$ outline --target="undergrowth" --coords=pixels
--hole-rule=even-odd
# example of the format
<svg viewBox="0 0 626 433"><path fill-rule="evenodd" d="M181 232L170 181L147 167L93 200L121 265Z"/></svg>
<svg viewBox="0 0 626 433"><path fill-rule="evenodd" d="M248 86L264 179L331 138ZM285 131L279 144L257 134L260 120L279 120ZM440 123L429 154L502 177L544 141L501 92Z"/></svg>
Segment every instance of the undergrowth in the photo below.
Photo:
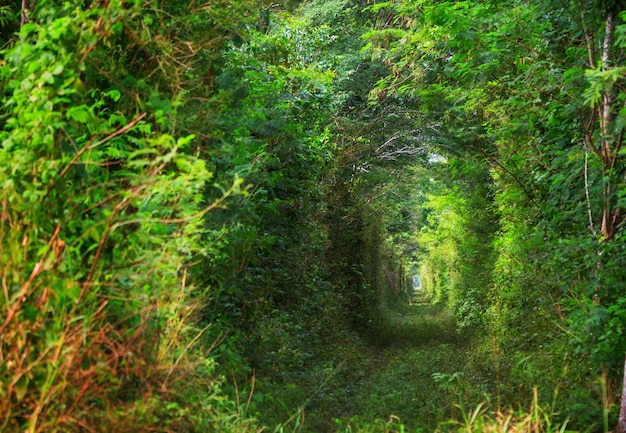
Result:
<svg viewBox="0 0 626 433"><path fill-rule="evenodd" d="M494 362L494 356L479 359L488 347L476 333L458 331L453 316L444 309L420 301L409 305L399 305L383 308L371 331L376 333L368 336L344 332L342 338L333 342L336 357L326 352L325 377L315 375L316 366L307 372L292 372L280 382L265 383L266 392L281 400L282 414L276 413L272 419L287 418L285 413L293 414L276 431L309 433L318 432L358 433L495 432L545 433L568 432L608 432L607 409L603 420L601 415L594 418L580 418L580 413L570 413L571 390L581 379L567 385L568 389L558 393L559 377L552 377L551 371L533 387L530 381L539 377L538 371L526 373L524 387L518 381L519 392L513 393L514 401L508 399L509 393L501 396L497 392L521 379L520 373L507 377L512 372L503 364L499 375L485 368ZM591 389L577 396L578 402L593 405L595 400L601 400L600 394ZM533 364L522 364L515 368L531 368ZM511 406L519 401L517 409L505 409ZM558 391L545 389L555 385ZM528 395L520 396L528 388Z"/></svg>

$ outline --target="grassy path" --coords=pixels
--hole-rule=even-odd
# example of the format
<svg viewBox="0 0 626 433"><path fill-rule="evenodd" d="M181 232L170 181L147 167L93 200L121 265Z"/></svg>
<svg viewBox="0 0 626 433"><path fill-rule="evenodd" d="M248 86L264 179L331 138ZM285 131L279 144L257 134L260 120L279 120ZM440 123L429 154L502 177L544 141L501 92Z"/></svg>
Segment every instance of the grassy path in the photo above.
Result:
<svg viewBox="0 0 626 433"><path fill-rule="evenodd" d="M483 368L490 361L478 359L470 338L457 332L453 318L445 311L418 299L413 305L400 307L397 311L386 310L375 342L364 343L360 338L337 345L344 361L324 383L323 391L316 393L305 409L306 421L291 431L301 433L420 433L458 431L460 424L469 413L485 402L486 395L493 395L492 384L497 382L491 371ZM499 404L481 406L485 411L482 417L472 418L467 431L481 431L558 432L565 431L564 419L549 404L538 410L538 394L535 387L529 399L520 394L514 411L499 412ZM582 431L602 431L597 420L592 418L592 422L582 424ZM450 420L456 420L454 425L450 425Z"/></svg>
<svg viewBox="0 0 626 433"><path fill-rule="evenodd" d="M462 397L462 372L466 363L467 343L456 331L452 318L444 311L433 307L420 299L400 312L389 312L388 325L379 336L377 344L366 347L358 360L351 365L351 378L344 391L344 401L335 411L335 417L340 419L343 426L357 426L356 431L364 431L358 428L359 422L370 424L374 419L389 420L392 415L400 419L410 432L421 431L433 431L438 423L460 413L455 405ZM349 418L348 414L358 414L358 418Z"/></svg>
<svg viewBox="0 0 626 433"><path fill-rule="evenodd" d="M392 414L397 416L409 427L433 427L438 421L449 418L459 390L454 390L458 382L453 374L463 370L466 360L465 342L457 335L452 319L445 313L437 310L424 303L418 303L408 307L393 323L386 341L382 341L383 346L372 349L371 363L368 367L369 374L360 385L358 392L358 400L366 404L359 413L366 413L373 417L387 418ZM440 374L440 381L435 381L432 374Z"/></svg>

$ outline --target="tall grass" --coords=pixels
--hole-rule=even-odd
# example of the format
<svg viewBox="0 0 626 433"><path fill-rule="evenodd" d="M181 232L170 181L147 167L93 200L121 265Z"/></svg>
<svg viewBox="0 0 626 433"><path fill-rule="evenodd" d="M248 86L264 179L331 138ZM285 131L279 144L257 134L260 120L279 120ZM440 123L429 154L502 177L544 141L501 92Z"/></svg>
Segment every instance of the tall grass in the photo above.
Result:
<svg viewBox="0 0 626 433"><path fill-rule="evenodd" d="M448 424L453 428L450 430L460 433L563 433L570 432L567 428L567 421L560 423L553 423L554 411L543 407L539 404L537 388L535 387L533 391L533 400L528 411L521 410L517 411L490 411L484 404L480 404L476 407L468 411L462 410L462 421L450 421Z"/></svg>

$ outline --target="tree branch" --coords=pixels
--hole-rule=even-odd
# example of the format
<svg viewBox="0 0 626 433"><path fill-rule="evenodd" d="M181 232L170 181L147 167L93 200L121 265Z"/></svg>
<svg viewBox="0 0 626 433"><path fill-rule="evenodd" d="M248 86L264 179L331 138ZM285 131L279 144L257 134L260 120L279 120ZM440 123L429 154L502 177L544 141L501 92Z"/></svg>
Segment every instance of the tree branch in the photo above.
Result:
<svg viewBox="0 0 626 433"><path fill-rule="evenodd" d="M593 218L590 200L590 196L588 182L588 148L586 142L584 145L585 152L584 169L585 194L586 198L588 215L589 221L589 227L595 238L598 236L594 227Z"/></svg>
<svg viewBox="0 0 626 433"><path fill-rule="evenodd" d="M593 39L593 34L589 33L585 24L584 8L581 0L581 14L580 12L581 18L581 23L585 37L587 47L589 64L589 69L594 69L596 65L595 64L596 60L594 37Z"/></svg>
<svg viewBox="0 0 626 433"><path fill-rule="evenodd" d="M541 208L535 200L530 192L517 176L508 169L494 157L490 155L484 150L470 144L467 144L468 147L477 151L483 155L487 160L491 162L497 166L510 176L518 184L525 194L529 200L536 208L540 210Z"/></svg>
<svg viewBox="0 0 626 433"><path fill-rule="evenodd" d="M82 148L78 151L72 160L61 172L58 177L62 178L84 153L88 150L93 149L101 145L115 137L127 132L135 126L139 121L145 117L147 113L144 112L138 116L133 120L129 123L123 127L109 134L109 135L95 143L93 143L96 137L94 137Z"/></svg>

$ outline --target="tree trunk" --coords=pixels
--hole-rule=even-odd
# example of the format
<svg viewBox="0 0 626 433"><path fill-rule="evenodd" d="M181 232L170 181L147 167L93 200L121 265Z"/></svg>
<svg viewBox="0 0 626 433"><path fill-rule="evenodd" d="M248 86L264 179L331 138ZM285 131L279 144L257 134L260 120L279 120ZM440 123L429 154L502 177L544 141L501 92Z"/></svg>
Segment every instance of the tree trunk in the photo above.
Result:
<svg viewBox="0 0 626 433"><path fill-rule="evenodd" d="M615 192L614 179L610 178L616 167L621 168L618 160L622 144L623 134L614 135L612 129L615 119L615 103L616 99L614 89L607 87L603 92L601 105L596 106L600 130L600 143L594 148L601 160L603 177L609 177L603 187L603 210L601 228L601 232L605 242L612 240L616 233L621 215L621 209L615 202L614 196ZM605 29L601 57L601 71L608 71L611 66L611 62L616 24L614 17L614 11L609 10L605 18ZM618 423L615 433L626 433L626 356L625 356L622 391ZM587 36L588 49L591 61L595 52L594 47L588 43L593 39ZM591 143L593 139L593 126L586 141Z"/></svg>
<svg viewBox="0 0 626 433"><path fill-rule="evenodd" d="M626 357L625 357L623 382L620 406L620 410L619 414L618 423L615 433L626 433Z"/></svg>
<svg viewBox="0 0 626 433"><path fill-rule="evenodd" d="M605 241L609 241L613 239L616 233L617 227L621 213L619 208L617 209L613 209L607 204L605 204L605 208L603 212L603 215L601 228L601 232ZM606 200L608 201L608 197Z"/></svg>
<svg viewBox="0 0 626 433"><path fill-rule="evenodd" d="M618 143L615 143L611 136L611 125L614 118L613 107L615 97L612 89L606 88L603 93L602 102L598 107L598 116L601 135L601 140L599 152L602 164L603 175L605 176L613 170L619 149ZM612 200L613 190L612 178L605 180L603 195L604 206L601 230L605 240L610 240L614 237L615 231L615 225L614 212ZM602 48L601 65L602 71L606 71L610 69L612 47L613 43L615 28L615 22L613 17L613 13L608 11L605 21L605 33Z"/></svg>

